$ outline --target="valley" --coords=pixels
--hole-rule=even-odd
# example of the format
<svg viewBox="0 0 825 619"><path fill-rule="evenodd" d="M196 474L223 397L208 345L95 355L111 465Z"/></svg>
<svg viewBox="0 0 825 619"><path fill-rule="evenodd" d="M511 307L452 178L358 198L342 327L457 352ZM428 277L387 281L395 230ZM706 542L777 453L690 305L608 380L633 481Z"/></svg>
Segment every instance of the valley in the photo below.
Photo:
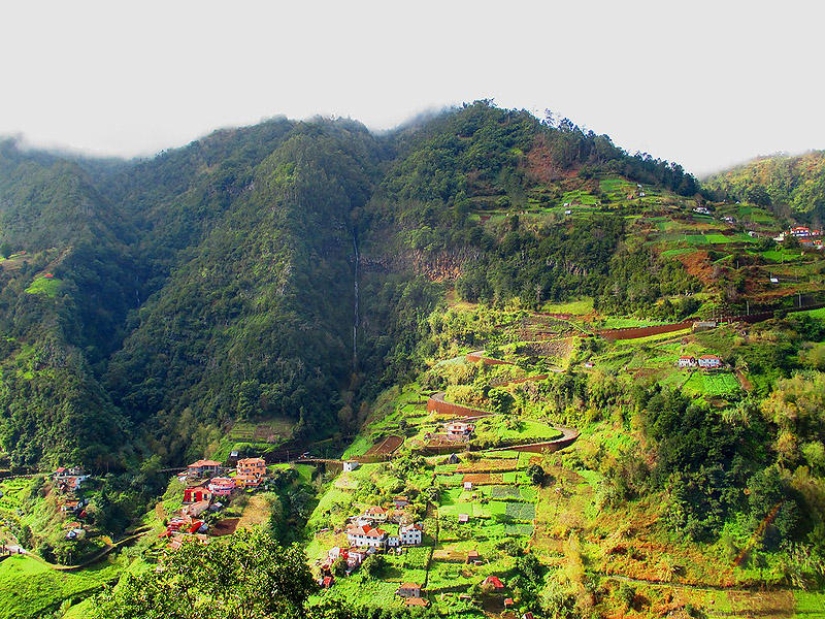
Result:
<svg viewBox="0 0 825 619"><path fill-rule="evenodd" d="M147 617L353 619L433 618L825 617L825 262L821 204L813 182L800 194L793 184L742 171L700 182L677 164L625 151L593 132L478 101L379 137L352 120L274 121L216 133L148 160L106 162L25 151L0 141L0 539L0 589L0 617ZM775 168L807 178L821 156L813 152L802 166L779 160Z"/></svg>

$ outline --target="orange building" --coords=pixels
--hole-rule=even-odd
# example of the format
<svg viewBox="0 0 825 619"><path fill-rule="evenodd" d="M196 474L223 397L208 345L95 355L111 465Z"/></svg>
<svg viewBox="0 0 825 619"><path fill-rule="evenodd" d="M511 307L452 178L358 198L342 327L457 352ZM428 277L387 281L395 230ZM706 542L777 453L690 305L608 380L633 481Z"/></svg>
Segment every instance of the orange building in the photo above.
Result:
<svg viewBox="0 0 825 619"><path fill-rule="evenodd" d="M236 475L235 479L237 484L246 487L257 487L266 474L266 461L262 458L247 458L238 460L236 467Z"/></svg>

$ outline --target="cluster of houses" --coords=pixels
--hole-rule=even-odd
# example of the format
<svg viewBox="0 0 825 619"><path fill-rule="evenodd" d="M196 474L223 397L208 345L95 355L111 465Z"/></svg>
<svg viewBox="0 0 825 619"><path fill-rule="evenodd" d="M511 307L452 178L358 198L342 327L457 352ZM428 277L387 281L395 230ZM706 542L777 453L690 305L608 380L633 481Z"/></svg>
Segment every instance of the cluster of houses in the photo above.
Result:
<svg viewBox="0 0 825 619"><path fill-rule="evenodd" d="M79 467L60 467L55 470L52 477L55 489L62 494L71 494L77 492L81 484L91 477L84 473L83 469Z"/></svg>
<svg viewBox="0 0 825 619"><path fill-rule="evenodd" d="M188 490L199 486L208 487L209 491L220 496L227 496L236 488L254 488L259 486L266 476L266 461L262 458L247 458L237 460L234 477L222 477L224 470L222 463L212 460L199 460L189 465L182 476L188 482ZM200 480L195 484L189 483L194 480Z"/></svg>
<svg viewBox="0 0 825 619"><path fill-rule="evenodd" d="M823 250L823 230L819 229L812 229L806 226L796 226L790 228L786 231L781 232L777 237L773 237L775 242L782 242L787 238L795 238L803 247Z"/></svg>
<svg viewBox="0 0 825 619"><path fill-rule="evenodd" d="M181 481L186 484L183 494L181 511L168 520L166 528L161 537L170 538L170 547L178 548L186 536L194 536L205 544L208 526L203 517L207 512L217 512L224 508L224 503L238 489L258 487L266 477L266 461L262 458L237 459L234 476L229 476L221 462L203 459L190 464L180 476Z"/></svg>
<svg viewBox="0 0 825 619"><path fill-rule="evenodd" d="M697 358L692 356L681 356L678 361L678 368L693 368L698 367L702 369L717 369L723 367L723 362L721 358L715 355L703 355Z"/></svg>
<svg viewBox="0 0 825 619"><path fill-rule="evenodd" d="M89 500L78 495L81 485L91 477L80 467L64 467L60 466L52 473L53 489L58 494L57 501L60 511L65 514L71 515L78 520L67 523L65 527L67 531L65 537L70 540L81 539L87 534L82 521L87 515L86 508Z"/></svg>
<svg viewBox="0 0 825 619"><path fill-rule="evenodd" d="M380 551L393 551L400 552L402 547L422 545L424 528L422 523L408 522L409 516L403 509L409 505L408 497L400 496L395 498L393 508L388 509L378 506L371 506L361 514L350 518L345 531L347 538L348 548L334 547L328 551L326 558L320 565L321 575L318 581L323 588L329 588L334 582L332 571L332 564L340 559L346 562L346 575L358 569L367 557ZM391 534L380 527L388 523L398 524L398 535Z"/></svg>

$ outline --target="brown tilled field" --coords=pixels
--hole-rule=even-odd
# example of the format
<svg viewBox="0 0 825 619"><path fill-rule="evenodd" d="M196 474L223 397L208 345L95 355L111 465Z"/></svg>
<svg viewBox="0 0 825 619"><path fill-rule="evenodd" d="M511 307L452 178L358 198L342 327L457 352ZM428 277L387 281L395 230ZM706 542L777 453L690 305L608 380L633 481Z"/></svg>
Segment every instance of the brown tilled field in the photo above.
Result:
<svg viewBox="0 0 825 619"><path fill-rule="evenodd" d="M367 456L374 456L391 454L399 448L403 442L404 438L396 435L392 435L379 442L372 446L364 455Z"/></svg>

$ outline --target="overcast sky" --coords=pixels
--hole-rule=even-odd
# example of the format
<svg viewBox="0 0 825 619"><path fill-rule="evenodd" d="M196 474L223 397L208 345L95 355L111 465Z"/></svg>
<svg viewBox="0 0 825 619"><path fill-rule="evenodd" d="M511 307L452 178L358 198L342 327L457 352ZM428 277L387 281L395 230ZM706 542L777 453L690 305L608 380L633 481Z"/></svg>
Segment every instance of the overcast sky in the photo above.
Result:
<svg viewBox="0 0 825 619"><path fill-rule="evenodd" d="M501 107L526 108L543 118L545 108L599 133L608 133L618 146L682 164L699 175L761 155L825 148L821 30L825 5L808 0L775 2L704 0L685 2L639 0L499 2L438 0L317 2L175 0L9 1L0 6L0 134L22 135L30 145L68 147L102 155L146 155L185 144L220 127L253 124L276 115L302 119L318 114L352 117L375 129L392 128L421 111L490 97Z"/></svg>

